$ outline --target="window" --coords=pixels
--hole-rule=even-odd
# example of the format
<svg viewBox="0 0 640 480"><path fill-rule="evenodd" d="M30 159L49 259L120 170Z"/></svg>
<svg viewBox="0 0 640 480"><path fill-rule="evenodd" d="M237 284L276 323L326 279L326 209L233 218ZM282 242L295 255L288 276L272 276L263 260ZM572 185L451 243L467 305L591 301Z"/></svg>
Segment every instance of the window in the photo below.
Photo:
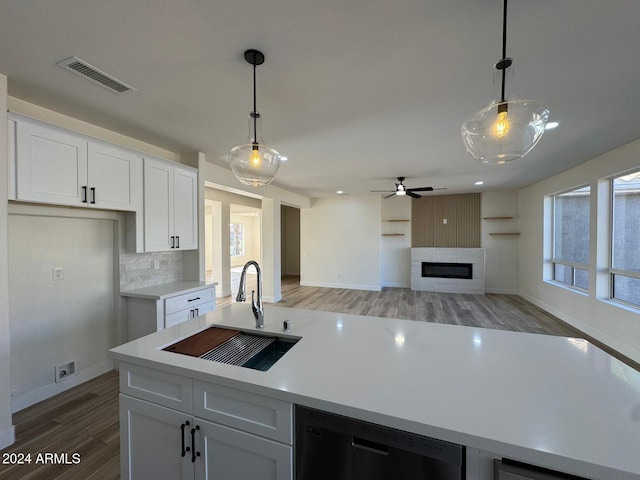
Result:
<svg viewBox="0 0 640 480"><path fill-rule="evenodd" d="M612 180L613 206L611 271L611 298L635 305L640 307L640 171L617 177Z"/></svg>
<svg viewBox="0 0 640 480"><path fill-rule="evenodd" d="M230 224L230 252L231 256L244 256L244 241L243 224Z"/></svg>
<svg viewBox="0 0 640 480"><path fill-rule="evenodd" d="M581 290L588 290L589 284L589 254L590 214L590 187L586 186L553 196L553 252L552 256L553 272L553 280Z"/></svg>

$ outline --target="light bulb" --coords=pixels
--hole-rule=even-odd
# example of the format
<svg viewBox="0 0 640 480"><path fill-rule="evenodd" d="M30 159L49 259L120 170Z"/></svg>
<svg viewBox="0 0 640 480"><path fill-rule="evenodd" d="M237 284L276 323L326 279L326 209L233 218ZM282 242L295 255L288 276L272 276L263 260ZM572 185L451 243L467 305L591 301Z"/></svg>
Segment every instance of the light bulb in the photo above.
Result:
<svg viewBox="0 0 640 480"><path fill-rule="evenodd" d="M496 121L493 127L493 133L496 137L501 138L505 137L509 133L510 125L508 117L508 113L506 109L501 112L499 108L499 112L497 115Z"/></svg>
<svg viewBox="0 0 640 480"><path fill-rule="evenodd" d="M252 167L257 169L261 167L262 163L262 156L258 148L254 146L251 156L250 161L250 163Z"/></svg>

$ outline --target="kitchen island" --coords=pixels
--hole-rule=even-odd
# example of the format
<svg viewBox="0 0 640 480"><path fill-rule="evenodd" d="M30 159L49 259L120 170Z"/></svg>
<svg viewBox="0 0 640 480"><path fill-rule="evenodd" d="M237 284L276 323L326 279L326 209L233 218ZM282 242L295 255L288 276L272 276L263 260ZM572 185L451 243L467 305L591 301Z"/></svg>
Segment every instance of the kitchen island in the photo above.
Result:
<svg viewBox="0 0 640 480"><path fill-rule="evenodd" d="M161 350L213 325L256 331L250 305L237 303L110 350L113 357L121 363L121 403L122 479L131 477L130 447L142 434L133 434L128 427L133 401L162 405L161 413L169 416L174 410L209 419L226 437L249 441L272 452L280 468L276 478L291 478L292 444L292 403L466 446L466 479L493 479L493 459L505 458L593 479L640 479L640 373L582 339L532 334L266 306L264 333L301 339L266 372L206 360ZM183 459L183 478L206 478L206 469L187 444L203 432L189 433L189 423L177 417L175 441ZM244 422L237 413L228 414L206 406L216 395L229 405L262 405L261 421ZM290 320L290 331L283 332L283 320ZM157 458L174 454L155 450Z"/></svg>

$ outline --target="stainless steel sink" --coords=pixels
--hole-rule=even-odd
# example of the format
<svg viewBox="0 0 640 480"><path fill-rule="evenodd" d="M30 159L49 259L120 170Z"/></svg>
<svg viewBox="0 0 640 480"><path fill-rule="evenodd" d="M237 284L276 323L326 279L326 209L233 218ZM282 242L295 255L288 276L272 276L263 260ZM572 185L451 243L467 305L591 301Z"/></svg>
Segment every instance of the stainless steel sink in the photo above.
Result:
<svg viewBox="0 0 640 480"><path fill-rule="evenodd" d="M207 360L259 370L266 371L278 361L300 339L293 337L281 337L264 334L254 334L243 331L231 330L218 327L212 327L206 330L164 349L171 352L195 356ZM205 347L211 344L208 338L224 338L221 343L213 342L214 348Z"/></svg>

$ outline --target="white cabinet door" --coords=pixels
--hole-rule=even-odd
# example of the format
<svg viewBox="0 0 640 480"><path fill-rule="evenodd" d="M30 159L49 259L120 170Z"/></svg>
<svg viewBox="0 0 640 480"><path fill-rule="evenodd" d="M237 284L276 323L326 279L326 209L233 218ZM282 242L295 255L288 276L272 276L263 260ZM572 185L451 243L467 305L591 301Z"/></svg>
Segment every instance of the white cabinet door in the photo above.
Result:
<svg viewBox="0 0 640 480"><path fill-rule="evenodd" d="M176 248L185 250L198 248L198 232L197 195L198 191L197 180L197 172L176 167L174 169L174 234L177 238Z"/></svg>
<svg viewBox="0 0 640 480"><path fill-rule="evenodd" d="M212 480L216 479L233 480L292 480L292 447L285 445L244 432L201 420L196 416L195 420L199 428L195 447L200 456L195 464L195 480Z"/></svg>
<svg viewBox="0 0 640 480"><path fill-rule="evenodd" d="M178 166L174 166L167 162L145 157L144 162L144 209L145 251L189 250L198 248L197 183L197 172Z"/></svg>
<svg viewBox="0 0 640 480"><path fill-rule="evenodd" d="M114 146L97 142L88 142L88 168L89 204L98 208L112 209L127 211L138 211L141 203L142 181L142 158L130 151Z"/></svg>
<svg viewBox="0 0 640 480"><path fill-rule="evenodd" d="M144 248L147 252L172 250L171 239L173 232L173 167L166 163L149 158L144 158Z"/></svg>
<svg viewBox="0 0 640 480"><path fill-rule="evenodd" d="M126 480L192 480L194 473L194 465L191 461L191 452L182 451L191 445L191 429L193 425L193 418L183 413L120 394L121 471L121 479Z"/></svg>
<svg viewBox="0 0 640 480"><path fill-rule="evenodd" d="M87 140L54 127L27 122L17 122L16 128L17 186L16 196L18 200L79 206L88 202L87 170Z"/></svg>

